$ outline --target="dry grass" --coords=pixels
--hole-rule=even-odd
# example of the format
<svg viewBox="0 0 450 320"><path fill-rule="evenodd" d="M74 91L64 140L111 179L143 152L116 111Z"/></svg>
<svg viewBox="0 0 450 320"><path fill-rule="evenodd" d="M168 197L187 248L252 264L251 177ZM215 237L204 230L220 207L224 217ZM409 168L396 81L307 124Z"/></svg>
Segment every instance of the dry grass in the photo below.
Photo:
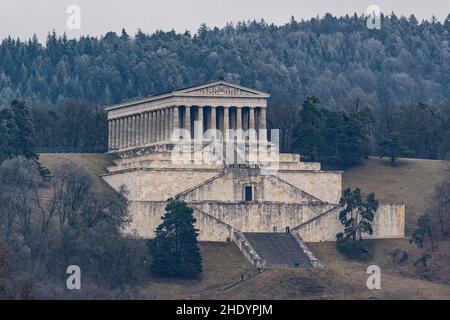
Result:
<svg viewBox="0 0 450 320"><path fill-rule="evenodd" d="M140 298L147 299L211 299L213 294L220 292L224 292L235 286L239 286L241 281L241 275L245 275L246 279L255 277L256 271L245 259L234 244L228 243L204 242L200 244L201 253L203 258L203 270L201 278L194 280L149 278L148 280L137 288Z"/></svg>
<svg viewBox="0 0 450 320"><path fill-rule="evenodd" d="M371 158L363 162L361 166L345 171L343 175L343 190L349 187L353 188L360 187L365 194L373 192L380 201L384 203L402 203L406 204L406 219L405 228L406 234L410 234L416 225L417 217L426 212L431 202L435 187L442 179L443 162L434 160L406 159L399 159L395 166L391 166L389 160L385 159Z"/></svg>
<svg viewBox="0 0 450 320"><path fill-rule="evenodd" d="M63 163L72 163L85 168L90 172L93 179L93 185L95 190L102 191L109 187L99 176L99 175L107 172L106 167L113 165L113 156L103 154L81 153L43 153L38 157L43 165L53 171L60 165ZM49 195L51 189L44 189L41 194L45 197Z"/></svg>

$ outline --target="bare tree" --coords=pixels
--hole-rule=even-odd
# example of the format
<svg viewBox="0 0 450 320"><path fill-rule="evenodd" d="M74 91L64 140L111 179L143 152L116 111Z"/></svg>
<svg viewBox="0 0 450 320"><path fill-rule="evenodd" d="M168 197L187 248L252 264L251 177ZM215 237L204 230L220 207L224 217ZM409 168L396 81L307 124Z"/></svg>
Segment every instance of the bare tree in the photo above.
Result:
<svg viewBox="0 0 450 320"><path fill-rule="evenodd" d="M444 176L443 180L440 184L436 186L434 194L433 201L431 208L431 213L432 219L435 225L437 225L440 232L442 238L446 238L450 236L450 161L446 161L444 165Z"/></svg>

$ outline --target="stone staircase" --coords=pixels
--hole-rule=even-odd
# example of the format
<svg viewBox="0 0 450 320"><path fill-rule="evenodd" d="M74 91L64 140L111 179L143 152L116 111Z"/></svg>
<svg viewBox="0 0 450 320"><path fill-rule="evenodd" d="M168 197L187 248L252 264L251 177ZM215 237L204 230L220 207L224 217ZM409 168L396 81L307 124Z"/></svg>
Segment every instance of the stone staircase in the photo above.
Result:
<svg viewBox="0 0 450 320"><path fill-rule="evenodd" d="M311 268L313 265L311 258L307 255L297 239L289 233L267 233L247 232L243 234L251 246L263 262L265 268L293 268L297 267L306 268Z"/></svg>

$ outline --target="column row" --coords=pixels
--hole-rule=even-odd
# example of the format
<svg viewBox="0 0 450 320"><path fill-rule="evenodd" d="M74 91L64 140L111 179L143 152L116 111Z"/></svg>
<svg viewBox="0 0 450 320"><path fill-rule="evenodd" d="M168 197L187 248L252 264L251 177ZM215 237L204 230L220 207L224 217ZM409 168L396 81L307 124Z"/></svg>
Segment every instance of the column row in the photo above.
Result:
<svg viewBox="0 0 450 320"><path fill-rule="evenodd" d="M266 108L256 107L228 106L183 106L182 109L181 114L183 118L182 123L182 128L189 130L193 136L194 132L196 135L200 134L209 129L217 129L221 131L228 129L241 129L245 130L250 129L267 129L266 112ZM196 128L192 127L196 121L199 126ZM195 132L195 130L200 130L200 132Z"/></svg>
<svg viewBox="0 0 450 320"><path fill-rule="evenodd" d="M174 128L179 128L178 107L166 107L168 108L159 109L112 119L108 120L108 150L114 150L135 147L158 142L168 141Z"/></svg>
<svg viewBox="0 0 450 320"><path fill-rule="evenodd" d="M114 150L142 146L148 144L169 141L173 130L177 128L183 128L189 130L194 137L194 130L198 130L195 135L201 135L205 130L212 129L217 129L223 131L230 129L266 129L267 122L266 117L266 108L256 107L230 106L173 106L115 118L108 121L108 150ZM193 128L196 121L198 126Z"/></svg>

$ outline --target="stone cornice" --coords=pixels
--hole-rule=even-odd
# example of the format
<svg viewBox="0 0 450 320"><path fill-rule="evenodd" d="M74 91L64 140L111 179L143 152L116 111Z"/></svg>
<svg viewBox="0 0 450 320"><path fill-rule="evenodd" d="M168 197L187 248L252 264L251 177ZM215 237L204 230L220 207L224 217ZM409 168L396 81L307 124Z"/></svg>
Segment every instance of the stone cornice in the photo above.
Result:
<svg viewBox="0 0 450 320"><path fill-rule="evenodd" d="M129 107L135 108L139 106L139 109L149 109L162 108L174 105L181 105L185 103L202 106L207 105L222 105L225 103L228 107L231 103L235 103L240 106L245 106L259 104L260 107L266 107L266 101L270 96L270 94L223 81L216 81L216 82L184 89L156 96L136 100L123 103L106 108L107 112L122 110L125 112L113 112L111 113L126 114L129 112Z"/></svg>

